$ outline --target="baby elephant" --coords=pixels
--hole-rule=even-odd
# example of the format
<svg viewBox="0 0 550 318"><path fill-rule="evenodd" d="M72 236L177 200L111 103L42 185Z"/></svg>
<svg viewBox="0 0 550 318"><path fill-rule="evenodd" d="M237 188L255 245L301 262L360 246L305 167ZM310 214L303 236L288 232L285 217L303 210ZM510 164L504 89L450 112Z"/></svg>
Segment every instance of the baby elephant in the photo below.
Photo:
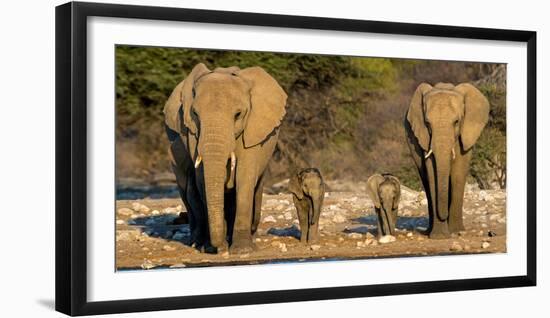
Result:
<svg viewBox="0 0 550 318"><path fill-rule="evenodd" d="M376 213L378 218L378 236L395 235L395 228L400 197L400 182L396 177L390 174L374 174L367 180L367 192L374 204Z"/></svg>
<svg viewBox="0 0 550 318"><path fill-rule="evenodd" d="M307 244L315 243L318 239L318 230L320 213L324 197L325 187L319 170L315 168L308 168L299 172L290 179L289 186L289 191L293 193L293 199L298 215L301 232L301 242Z"/></svg>

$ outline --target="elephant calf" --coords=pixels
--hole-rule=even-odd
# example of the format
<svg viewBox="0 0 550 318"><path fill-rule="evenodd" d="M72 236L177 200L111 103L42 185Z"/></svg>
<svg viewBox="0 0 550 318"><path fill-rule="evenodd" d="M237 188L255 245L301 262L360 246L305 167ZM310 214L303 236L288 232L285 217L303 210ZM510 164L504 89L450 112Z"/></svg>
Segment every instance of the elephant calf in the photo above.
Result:
<svg viewBox="0 0 550 318"><path fill-rule="evenodd" d="M319 218L324 197L325 189L321 174L317 168L307 168L302 170L292 177L289 183L289 190L293 195L293 200L296 208L300 226L301 234L301 242L305 244L315 243L318 239Z"/></svg>
<svg viewBox="0 0 550 318"><path fill-rule="evenodd" d="M400 182L396 177L390 174L374 174L367 180L367 192L374 204L376 213L378 218L378 236L395 235L395 228L400 197Z"/></svg>

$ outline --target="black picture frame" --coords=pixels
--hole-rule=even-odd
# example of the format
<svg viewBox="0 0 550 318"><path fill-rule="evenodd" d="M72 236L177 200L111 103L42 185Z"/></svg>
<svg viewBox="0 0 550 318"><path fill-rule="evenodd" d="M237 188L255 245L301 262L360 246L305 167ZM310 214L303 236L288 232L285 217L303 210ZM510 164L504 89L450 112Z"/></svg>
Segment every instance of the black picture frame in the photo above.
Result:
<svg viewBox="0 0 550 318"><path fill-rule="evenodd" d="M71 2L56 7L56 234L56 289L55 304L56 310L69 315L84 315L224 306L377 296L530 286L536 286L536 32L511 30L357 20L189 9L177 8ZM371 33L523 42L527 44L527 189L526 217L527 221L527 275L520 276L404 283L359 286L252 292L224 294L91 302L87 301L87 225L86 220L87 194L87 74L86 70L87 52L87 18L92 16L209 23L288 28L366 32Z"/></svg>

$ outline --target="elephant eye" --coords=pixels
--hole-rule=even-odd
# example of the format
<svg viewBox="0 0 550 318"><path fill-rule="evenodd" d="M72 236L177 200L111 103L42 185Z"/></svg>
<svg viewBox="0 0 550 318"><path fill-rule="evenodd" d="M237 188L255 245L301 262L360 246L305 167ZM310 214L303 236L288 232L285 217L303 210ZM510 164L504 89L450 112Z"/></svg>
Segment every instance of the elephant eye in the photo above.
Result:
<svg viewBox="0 0 550 318"><path fill-rule="evenodd" d="M235 115L235 120L239 118L240 118L242 112L240 111L238 111Z"/></svg>
<svg viewBox="0 0 550 318"><path fill-rule="evenodd" d="M194 87L192 89L192 97L195 98L196 96L196 91Z"/></svg>

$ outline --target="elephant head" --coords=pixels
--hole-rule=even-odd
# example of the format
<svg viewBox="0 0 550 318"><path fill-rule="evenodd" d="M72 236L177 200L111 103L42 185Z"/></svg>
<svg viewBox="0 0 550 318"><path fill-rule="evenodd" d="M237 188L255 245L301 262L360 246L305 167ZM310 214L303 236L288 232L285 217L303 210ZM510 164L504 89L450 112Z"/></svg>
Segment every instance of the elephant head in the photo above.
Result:
<svg viewBox="0 0 550 318"><path fill-rule="evenodd" d="M325 192L325 187L319 170L315 168L307 168L296 174L290 179L288 189L292 193L300 200L303 200L305 196L311 203L312 208L308 212L308 222L310 226L318 222L320 215Z"/></svg>
<svg viewBox="0 0 550 318"><path fill-rule="evenodd" d="M234 186L238 158L234 155L238 139L242 138L243 149L259 146L272 135L279 126L284 115L287 95L274 79L260 67L252 67L241 70L237 67L219 68L211 71L202 63L195 66L187 78L177 85L166 103L164 111L166 125L172 129L181 132L185 131L197 140L196 147L191 154L197 169L203 164L205 198L207 209L210 238L213 246L218 247L225 245L226 229L224 218L224 190Z"/></svg>
<svg viewBox="0 0 550 318"><path fill-rule="evenodd" d="M439 83L433 87L423 82L417 88L411 101L406 118L420 146L424 150L425 160L429 160L433 153L435 166L434 171L427 171L435 174L437 201L436 209L438 218L442 221L447 220L449 211L449 180L451 164L456 155L455 148L463 154L467 153L477 141L488 120L489 114L489 102L481 92L471 84L465 83L456 86L446 83Z"/></svg>
<svg viewBox="0 0 550 318"><path fill-rule="evenodd" d="M367 181L367 192L375 207L380 213L379 217L381 218L379 224L383 227L379 229L379 234L381 231L384 235L393 234L394 232L397 217L397 213L400 197L400 183L397 177L390 174L373 174Z"/></svg>

